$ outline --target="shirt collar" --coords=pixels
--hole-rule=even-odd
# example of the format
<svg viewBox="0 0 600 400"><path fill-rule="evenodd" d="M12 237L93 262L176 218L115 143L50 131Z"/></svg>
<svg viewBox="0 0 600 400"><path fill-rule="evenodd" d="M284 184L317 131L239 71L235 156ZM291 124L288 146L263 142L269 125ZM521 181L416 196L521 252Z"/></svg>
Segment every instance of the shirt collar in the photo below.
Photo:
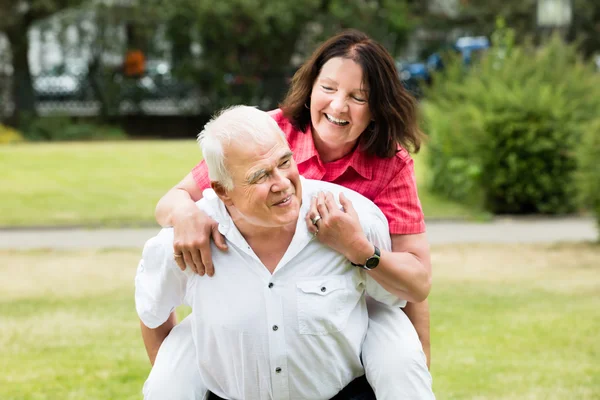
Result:
<svg viewBox="0 0 600 400"><path fill-rule="evenodd" d="M348 168L352 168L365 179L372 179L373 172L372 167L373 162L369 158L364 152L359 150L359 145L352 152L341 159L331 162L328 169L321 159L318 152L315 147L310 124L305 132L300 132L294 151L294 157L297 165L316 157L317 164L329 170L333 167L338 172L332 180L343 174Z"/></svg>
<svg viewBox="0 0 600 400"><path fill-rule="evenodd" d="M316 156L320 165L321 163L320 158L316 149L313 142L311 126L309 125L304 133L301 130L298 136L296 145L294 149L294 158L298 164L302 163Z"/></svg>
<svg viewBox="0 0 600 400"><path fill-rule="evenodd" d="M370 157L365 154L365 152L359 149L360 145L354 149L354 150L351 156L345 169L349 167L353 168L356 172L366 179L372 179L373 169L374 160L370 160Z"/></svg>
<svg viewBox="0 0 600 400"><path fill-rule="evenodd" d="M205 206L201 207L209 216L219 223L218 229L221 234L225 236L234 244L249 254L254 254L250 249L246 241L235 225L224 203L218 197L213 189L207 189L203 191L203 198L198 203L205 202ZM289 247L293 250L291 254L288 250L285 255L278 265L283 265L288 262L290 258L294 256L306 246L306 244L314 239L313 235L309 232L304 219L310 208L311 198L312 194L306 184L306 179L300 175L300 180L302 188L302 202L299 213L295 234Z"/></svg>

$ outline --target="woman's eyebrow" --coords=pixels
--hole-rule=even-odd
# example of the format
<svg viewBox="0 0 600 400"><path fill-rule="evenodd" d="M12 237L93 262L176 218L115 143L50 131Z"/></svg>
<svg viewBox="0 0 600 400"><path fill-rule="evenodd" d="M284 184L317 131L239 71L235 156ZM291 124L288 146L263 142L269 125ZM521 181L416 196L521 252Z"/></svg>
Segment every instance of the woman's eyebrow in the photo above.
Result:
<svg viewBox="0 0 600 400"><path fill-rule="evenodd" d="M337 81L327 77L322 77L318 79L320 80L318 81L326 81L333 84L337 85L338 84ZM370 90L361 88L357 88L352 90L353 91L364 92L362 93L368 94Z"/></svg>

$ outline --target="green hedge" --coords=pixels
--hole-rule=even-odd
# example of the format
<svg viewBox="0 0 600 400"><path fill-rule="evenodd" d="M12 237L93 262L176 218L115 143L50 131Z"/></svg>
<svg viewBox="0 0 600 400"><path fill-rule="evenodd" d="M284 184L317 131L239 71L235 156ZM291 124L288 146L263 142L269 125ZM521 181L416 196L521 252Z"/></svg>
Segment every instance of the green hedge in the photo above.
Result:
<svg viewBox="0 0 600 400"><path fill-rule="evenodd" d="M588 126L586 131L583 136L582 143L578 151L579 161L578 179L580 199L583 205L594 213L600 230L600 120L596 120Z"/></svg>
<svg viewBox="0 0 600 400"><path fill-rule="evenodd" d="M590 124L600 118L600 74L594 72L592 65L581 60L575 46L565 44L556 36L540 49L530 45L515 47L509 30L495 34L495 47L489 50L476 65L466 68L455 58L447 58L444 72L435 76L424 107L424 126L430 137L429 160L432 171L430 185L433 191L455 200L480 206L493 213L538 213L555 214L572 212L577 209L578 190L575 175L577 167L577 148Z"/></svg>
<svg viewBox="0 0 600 400"><path fill-rule="evenodd" d="M100 125L87 122L79 122L67 117L54 117L40 117L34 118L23 125L22 131L25 138L30 141L68 141L91 140L110 140L125 139L127 136L123 130L117 127L106 125Z"/></svg>
<svg viewBox="0 0 600 400"><path fill-rule="evenodd" d="M0 145L14 143L19 142L24 140L23 135L18 131L10 127L4 125L0 123Z"/></svg>

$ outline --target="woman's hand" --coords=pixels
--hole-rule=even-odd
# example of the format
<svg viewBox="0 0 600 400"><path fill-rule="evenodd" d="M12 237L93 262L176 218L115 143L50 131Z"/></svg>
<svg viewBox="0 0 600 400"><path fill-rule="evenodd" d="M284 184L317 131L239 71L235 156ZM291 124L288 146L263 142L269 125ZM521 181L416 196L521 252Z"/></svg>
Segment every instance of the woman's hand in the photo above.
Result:
<svg viewBox="0 0 600 400"><path fill-rule="evenodd" d="M214 270L210 245L211 237L219 249L224 250L228 250L223 236L218 230L218 223L211 218L204 212L198 209L194 203L193 207L186 210L173 217L174 239L174 249L175 261L181 270L186 270L186 265L195 272L202 276L206 273L209 277L214 275Z"/></svg>
<svg viewBox="0 0 600 400"><path fill-rule="evenodd" d="M373 252L373 247L369 242L364 233L357 214L350 200L345 197L343 193L339 194L339 199L342 209L339 208L331 192L326 193L320 192L317 196L312 198L310 209L306 217L306 221L308 228L311 233L315 234L319 241L347 257L352 262L362 264ZM311 221L318 219L315 224Z"/></svg>

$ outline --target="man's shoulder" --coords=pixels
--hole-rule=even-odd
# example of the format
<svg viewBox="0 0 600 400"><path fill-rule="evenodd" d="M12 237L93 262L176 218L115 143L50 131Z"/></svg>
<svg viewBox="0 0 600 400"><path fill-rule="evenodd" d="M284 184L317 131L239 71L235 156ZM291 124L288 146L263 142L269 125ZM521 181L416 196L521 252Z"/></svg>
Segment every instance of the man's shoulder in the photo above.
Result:
<svg viewBox="0 0 600 400"><path fill-rule="evenodd" d="M305 178L304 183L305 183L304 187L309 196L317 195L320 191L332 192L338 201L339 194L342 193L352 202L356 209L357 205L361 207L373 208L379 210L377 206L370 200L361 194L351 189L334 183L310 179Z"/></svg>
<svg viewBox="0 0 600 400"><path fill-rule="evenodd" d="M168 255L173 252L174 231L172 227L162 228L155 236L146 241L142 254L143 259L147 260L150 259L154 259L158 257L162 258Z"/></svg>
<svg viewBox="0 0 600 400"><path fill-rule="evenodd" d="M303 190L307 190L307 198L309 199L313 196L317 195L319 191L330 192L333 194L336 201L340 207L339 198L340 193L343 193L346 198L351 201L354 208L357 212L361 221L362 227L371 226L375 219L383 223L387 226L387 219L381 210L370 200L361 194L353 190L334 183L315 180L305 178L304 181Z"/></svg>
<svg viewBox="0 0 600 400"><path fill-rule="evenodd" d="M203 191L202 198L196 202L196 206L202 211L203 211L212 218L218 221L222 218L223 209L224 205L213 189L209 188Z"/></svg>

